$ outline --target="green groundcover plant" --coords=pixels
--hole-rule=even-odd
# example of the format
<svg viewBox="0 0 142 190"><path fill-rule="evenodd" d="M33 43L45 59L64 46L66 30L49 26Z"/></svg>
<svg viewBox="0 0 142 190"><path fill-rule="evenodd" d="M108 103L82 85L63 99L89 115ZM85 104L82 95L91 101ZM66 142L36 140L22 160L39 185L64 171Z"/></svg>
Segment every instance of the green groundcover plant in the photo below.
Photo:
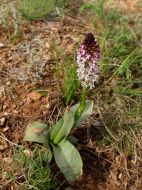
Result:
<svg viewBox="0 0 142 190"><path fill-rule="evenodd" d="M22 16L29 21L43 20L44 19L51 15L55 11L57 7L62 8L66 5L68 1L62 0L19 0L18 3L18 9Z"/></svg>
<svg viewBox="0 0 142 190"><path fill-rule="evenodd" d="M58 122L50 129L46 124L37 122L31 123L27 126L25 134L24 140L27 141L37 142L43 144L47 148L48 156L49 163L54 155L55 160L59 168L70 183L74 182L76 180L81 176L82 172L83 163L80 155L78 151L72 143L73 139L70 135L71 130L74 129L80 125L89 117L92 112L93 108L93 101L87 99L87 94L88 90L94 88L94 83L98 80L99 76L99 70L98 61L100 57L100 50L98 45L92 33L86 35L84 40L80 46L77 53L77 74L82 86L82 94L80 103L77 104L71 107L66 109L64 114Z"/></svg>
<svg viewBox="0 0 142 190"><path fill-rule="evenodd" d="M19 0L18 8L23 17L26 18L26 19L31 21L44 19L48 15L52 12L55 6L55 0Z"/></svg>

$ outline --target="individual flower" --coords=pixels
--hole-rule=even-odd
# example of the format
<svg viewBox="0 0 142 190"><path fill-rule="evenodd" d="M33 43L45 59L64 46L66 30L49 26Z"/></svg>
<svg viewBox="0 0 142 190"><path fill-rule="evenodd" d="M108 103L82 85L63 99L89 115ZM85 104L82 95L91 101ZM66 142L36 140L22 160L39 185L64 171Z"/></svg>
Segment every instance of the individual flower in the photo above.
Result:
<svg viewBox="0 0 142 190"><path fill-rule="evenodd" d="M98 61L100 57L100 50L99 46L96 41L95 38L92 33L88 33L85 38L83 42L80 46L77 53L77 62L78 66L77 73L79 80L80 80L83 87L89 87L91 90L94 86L94 83L98 80L100 71L99 68Z"/></svg>

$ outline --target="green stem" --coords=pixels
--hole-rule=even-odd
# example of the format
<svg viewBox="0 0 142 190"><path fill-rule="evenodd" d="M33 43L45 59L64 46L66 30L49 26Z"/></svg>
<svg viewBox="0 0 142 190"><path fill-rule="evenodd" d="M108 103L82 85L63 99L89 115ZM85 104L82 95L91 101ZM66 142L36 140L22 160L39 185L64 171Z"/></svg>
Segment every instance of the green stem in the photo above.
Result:
<svg viewBox="0 0 142 190"><path fill-rule="evenodd" d="M81 101L78 109L76 113L75 114L75 121L77 121L80 117L82 114L86 106L87 90L89 88L84 87L82 92Z"/></svg>

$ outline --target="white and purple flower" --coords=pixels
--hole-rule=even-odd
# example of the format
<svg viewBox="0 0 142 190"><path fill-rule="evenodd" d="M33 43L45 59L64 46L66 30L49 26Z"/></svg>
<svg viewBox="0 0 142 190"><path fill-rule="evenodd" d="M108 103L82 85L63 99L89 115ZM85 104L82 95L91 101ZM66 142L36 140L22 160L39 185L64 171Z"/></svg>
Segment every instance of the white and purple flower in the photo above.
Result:
<svg viewBox="0 0 142 190"><path fill-rule="evenodd" d="M79 49L77 53L77 62L78 66L77 73L79 80L80 80L83 87L89 87L90 89L94 88L94 83L98 80L100 71L99 69L99 65L97 63L100 57L100 50L99 46L96 41L92 33L88 33L85 38Z"/></svg>

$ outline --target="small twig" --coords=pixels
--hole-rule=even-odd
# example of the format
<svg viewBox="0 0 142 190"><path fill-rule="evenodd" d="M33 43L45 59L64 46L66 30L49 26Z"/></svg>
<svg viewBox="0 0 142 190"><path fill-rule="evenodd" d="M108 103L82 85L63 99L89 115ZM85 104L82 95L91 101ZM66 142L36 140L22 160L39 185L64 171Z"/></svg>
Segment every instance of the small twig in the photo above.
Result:
<svg viewBox="0 0 142 190"><path fill-rule="evenodd" d="M24 147L20 145L19 145L15 143L14 143L6 138L3 133L0 133L1 134L0 137L2 139L8 142L8 143L18 147Z"/></svg>

